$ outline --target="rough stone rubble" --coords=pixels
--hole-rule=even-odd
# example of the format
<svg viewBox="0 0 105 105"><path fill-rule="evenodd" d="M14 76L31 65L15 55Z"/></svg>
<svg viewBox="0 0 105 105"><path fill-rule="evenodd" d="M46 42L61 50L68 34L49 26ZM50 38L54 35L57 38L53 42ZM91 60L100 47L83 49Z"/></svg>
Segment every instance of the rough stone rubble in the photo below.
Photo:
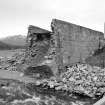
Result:
<svg viewBox="0 0 105 105"><path fill-rule="evenodd" d="M0 60L0 69L4 70L15 71L19 71L22 69L20 68L19 70L19 68L23 63L24 65L25 56L25 52L21 50L20 52L16 53L11 57L1 57Z"/></svg>

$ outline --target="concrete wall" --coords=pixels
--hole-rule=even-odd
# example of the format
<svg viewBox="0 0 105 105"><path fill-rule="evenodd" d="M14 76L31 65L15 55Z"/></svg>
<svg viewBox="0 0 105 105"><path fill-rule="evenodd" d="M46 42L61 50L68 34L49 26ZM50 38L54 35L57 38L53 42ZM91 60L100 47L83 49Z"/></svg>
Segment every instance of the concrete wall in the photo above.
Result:
<svg viewBox="0 0 105 105"><path fill-rule="evenodd" d="M29 26L28 31L27 40L26 59L27 65L36 66L37 66L43 63L44 60L45 62L45 56L52 55L53 55L53 57L50 65L52 69L55 73L59 70L59 73L63 71L61 70L66 70L64 69L64 65L71 64L79 62L84 63L90 63L91 60L93 62L91 63L93 66L96 58L95 56L93 60L94 51L95 52L99 49L103 48L103 47L105 44L104 35L103 33L77 25L66 22L60 20L54 19L51 24L52 32L48 31L38 27L33 26ZM52 39L54 43L52 44L51 45L51 41ZM52 54L52 53L54 49L55 54ZM100 66L100 61L98 63ZM99 55L98 57L100 57ZM103 64L103 61L102 62Z"/></svg>
<svg viewBox="0 0 105 105"><path fill-rule="evenodd" d="M44 58L44 57L47 53L49 49L50 45L50 36L51 36L50 34L51 32L41 28L34 26L30 25L28 29L27 42L26 57L26 59L27 65L34 66L34 67L39 65L43 62Z"/></svg>
<svg viewBox="0 0 105 105"><path fill-rule="evenodd" d="M56 42L55 48L56 47L58 49L60 46L60 50L57 50L58 54L57 52L57 55L61 55L58 59L58 64L59 62L62 58L63 56L63 63L66 64L70 64L78 62L80 62L84 63L86 61L84 60L88 58L88 57L93 55L95 50L96 50L102 47L103 46L101 42L103 41L100 41L104 39L104 36L102 32L100 32L90 29L77 25L62 21L61 20L53 19L52 24L51 26L53 31ZM62 65L62 60L61 63L57 65Z"/></svg>

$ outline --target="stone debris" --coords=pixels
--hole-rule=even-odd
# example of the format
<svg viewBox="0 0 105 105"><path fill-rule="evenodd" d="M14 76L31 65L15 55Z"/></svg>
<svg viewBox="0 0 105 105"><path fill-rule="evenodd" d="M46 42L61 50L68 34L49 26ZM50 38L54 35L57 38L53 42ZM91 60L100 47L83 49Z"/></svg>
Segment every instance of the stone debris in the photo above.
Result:
<svg viewBox="0 0 105 105"><path fill-rule="evenodd" d="M96 98L104 95L105 91L105 69L102 69L99 67L94 66L93 68L92 66L85 64L76 64L72 66L68 66L67 69L67 71L61 74L60 78L58 81L56 77L53 77L49 79L45 79L37 82L37 85L49 86L50 88L54 88L55 90L59 90L66 91L72 93L82 94L86 96L88 96L92 98Z"/></svg>
<svg viewBox="0 0 105 105"><path fill-rule="evenodd" d="M46 56L50 47L51 32L44 29L41 29L41 28L30 25L28 29L27 42L26 57L26 61L27 65L31 66L35 66L33 67L40 65L40 62L41 64L44 60L44 56Z"/></svg>
<svg viewBox="0 0 105 105"><path fill-rule="evenodd" d="M89 65L85 64L78 64L74 65L70 67L66 68L68 69L67 72L63 73L61 76L63 80L63 82L65 82L68 88L69 89L77 93L82 93L91 97L100 96L104 94L105 90L105 69L103 69L99 67L93 66L93 67Z"/></svg>
<svg viewBox="0 0 105 105"><path fill-rule="evenodd" d="M4 70L15 71L19 71L20 70L19 67L21 65L24 63L25 53L24 51L16 53L11 57L1 57L0 60L0 69Z"/></svg>
<svg viewBox="0 0 105 105"><path fill-rule="evenodd" d="M11 80L12 81L6 80L1 80L0 83L0 105L85 105L83 104L79 104L76 102L67 102L58 98L53 96L49 96L44 94L40 94L35 91L32 90L33 87L30 85L28 85L29 88L30 86L30 90L28 87L27 89L27 85L23 84L23 83ZM75 103L77 104L74 104Z"/></svg>
<svg viewBox="0 0 105 105"><path fill-rule="evenodd" d="M99 67L93 66L91 66L87 64L81 64L77 63L77 64L71 66L67 66L65 70L66 70L65 72L60 75L60 79L58 79L54 76L53 76L51 72L51 77L49 79L44 76L43 80L40 78L42 80L37 80L36 83L36 85L40 85L47 86L51 88L53 88L57 91L60 90L65 91L69 91L70 93L74 93L83 94L90 97L95 98L104 95L105 91L105 68L103 69ZM24 63L24 56L25 56L24 52L20 52L22 53L17 53L13 56L10 58L1 58L0 61L0 65L1 69L12 71L18 71L18 65ZM36 78L38 78L41 76L36 74L36 77L33 75L35 71L30 70L26 69L28 70L26 74L23 74L22 72L22 76L23 76L30 72L31 73L30 76ZM42 73L42 75L45 75L41 72L39 70L39 74ZM46 72L47 74L47 71Z"/></svg>

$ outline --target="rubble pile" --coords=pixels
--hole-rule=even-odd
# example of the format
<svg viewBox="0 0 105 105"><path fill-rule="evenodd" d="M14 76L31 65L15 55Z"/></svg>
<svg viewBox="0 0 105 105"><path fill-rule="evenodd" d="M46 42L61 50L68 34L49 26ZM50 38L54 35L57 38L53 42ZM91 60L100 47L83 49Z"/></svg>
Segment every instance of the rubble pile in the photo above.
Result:
<svg viewBox="0 0 105 105"><path fill-rule="evenodd" d="M93 66L93 67L89 65L85 64L78 64L74 65L71 67L66 68L69 70L67 72L63 73L61 77L62 77L63 81L63 82L67 84L68 89L78 93L82 93L87 95L91 97L99 96L103 94L104 94L105 90L105 69L101 69L100 67Z"/></svg>
<svg viewBox="0 0 105 105"><path fill-rule="evenodd" d="M71 66L67 66L66 68L66 71L60 75L60 78L58 79L54 76L50 78L47 78L39 80L36 81L36 85L41 85L46 86L52 88L57 91L62 90L60 91L65 91L70 93L74 93L83 94L85 95L93 98L98 97L103 95L105 91L105 68L103 69L99 67L93 66L91 66L87 64L78 64L80 63ZM19 71L18 65L20 64L24 64L25 53L23 52L19 52L21 53L17 53L13 56L9 58L0 58L0 69L2 69L12 71ZM34 68L33 71L27 70L33 73L32 74L37 72L39 73L41 71L34 71ZM34 76L33 77L34 79Z"/></svg>
<svg viewBox="0 0 105 105"><path fill-rule="evenodd" d="M0 69L5 70L13 71L17 71L18 69L19 64L25 63L24 62L25 54L22 50L22 52L15 53L12 57L1 57L0 60Z"/></svg>
<svg viewBox="0 0 105 105"><path fill-rule="evenodd" d="M37 80L36 83L38 85L49 86L47 87L54 88L55 90L70 91L68 92L73 93L84 94L85 95L93 98L98 96L102 96L104 94L105 90L105 68L103 69L99 67L93 66L91 66L87 64L78 64L80 63L73 65L72 66L68 66L66 67L66 71L60 75L60 79L58 79L55 77L54 76L49 79L48 78L41 80ZM20 53L13 54L15 55L9 58L0 58L0 69L2 69L12 71L18 71L19 68L18 67L19 64L24 64L25 53L24 52L20 52ZM29 70L31 74L31 72L29 69L28 72ZM33 73L32 74L33 76Z"/></svg>
<svg viewBox="0 0 105 105"><path fill-rule="evenodd" d="M91 97L92 98L96 98L101 96L104 95L105 91L105 69L101 69L100 67L95 67L95 66L93 67L89 65L85 64L75 64L75 65L67 67L67 71L61 74L60 79L58 79L54 77L52 78L39 81L36 82L37 85L41 85L51 87L49 88L54 88L55 90L59 90L66 91L70 93L75 93Z"/></svg>

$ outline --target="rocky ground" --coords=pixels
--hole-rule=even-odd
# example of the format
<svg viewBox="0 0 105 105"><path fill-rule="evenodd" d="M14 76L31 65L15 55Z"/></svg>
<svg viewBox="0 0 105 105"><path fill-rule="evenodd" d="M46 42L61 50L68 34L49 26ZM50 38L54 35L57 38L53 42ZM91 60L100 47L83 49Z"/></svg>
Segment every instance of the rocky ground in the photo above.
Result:
<svg viewBox="0 0 105 105"><path fill-rule="evenodd" d="M24 50L19 51L21 52L15 52L14 50L14 54L12 56L4 57L1 56L0 59L0 69L5 70L14 71L18 71L19 69L18 68L24 61L25 55Z"/></svg>
<svg viewBox="0 0 105 105"><path fill-rule="evenodd" d="M29 83L30 84L25 84L21 82L14 80L8 80L4 79L6 80L0 80L0 105L88 105L90 104L89 100L85 99L85 103L82 99L80 100L75 99L78 97L73 98L73 95L72 97L61 91L56 91L53 89L47 89L44 87L35 84Z"/></svg>
<svg viewBox="0 0 105 105"><path fill-rule="evenodd" d="M40 68L40 72L31 72L35 75L33 76L31 73L26 75L27 76L31 78L35 78L35 83L29 83L21 82L17 80L13 79L3 79L1 77L0 82L0 105L91 105L101 98L102 98L105 92L105 82L104 84L105 78L105 69L100 68L95 66L93 67L89 65L85 64L74 64L76 65L68 66L66 67L66 71L63 73L61 75L59 79L52 75L52 72L48 73L48 70L44 75L43 69ZM9 58L3 57L0 58L0 69L3 70L20 72L18 68L20 64L24 63L25 52L21 52L19 53L17 53L13 56ZM41 70L43 75L40 76ZM40 78L39 78L36 77L39 76ZM50 76L50 77L48 76L49 74Z"/></svg>

